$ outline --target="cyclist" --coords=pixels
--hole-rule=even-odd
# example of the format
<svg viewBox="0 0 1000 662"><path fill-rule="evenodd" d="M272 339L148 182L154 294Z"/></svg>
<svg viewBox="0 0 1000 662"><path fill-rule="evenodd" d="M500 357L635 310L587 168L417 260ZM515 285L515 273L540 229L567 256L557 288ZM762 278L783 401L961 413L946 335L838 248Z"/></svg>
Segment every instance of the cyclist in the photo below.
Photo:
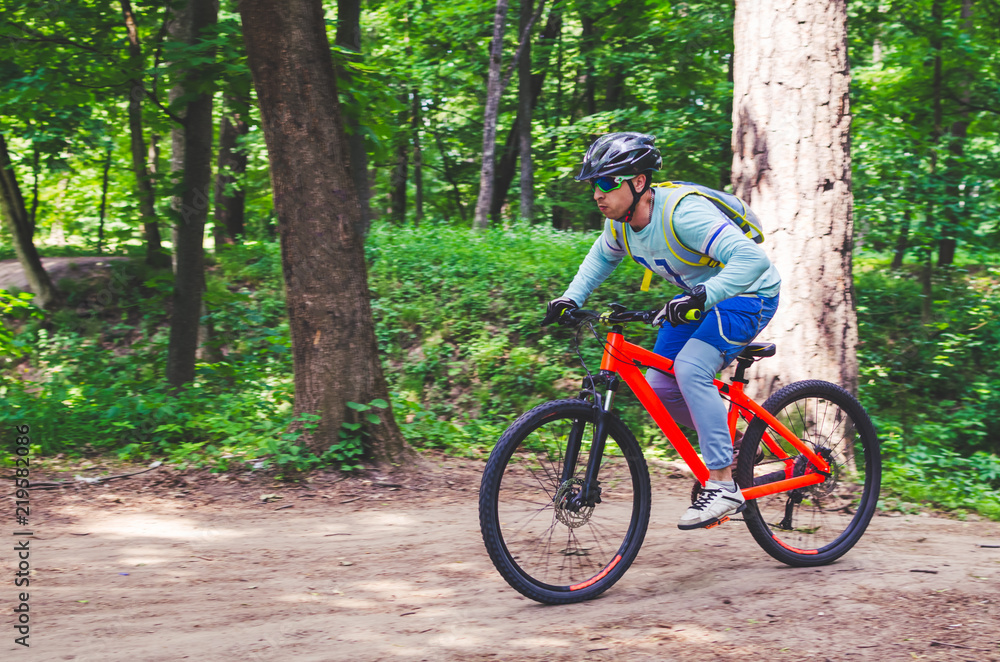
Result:
<svg viewBox="0 0 1000 662"><path fill-rule="evenodd" d="M703 528L745 508L745 502L732 477L733 452L727 422L727 409L712 380L766 325L776 312L781 277L762 250L707 199L698 195L683 196L668 219L662 210L667 196L651 187L651 174L661 168L662 160L653 136L629 131L602 135L589 147L576 180L590 182L598 209L606 217L603 233L597 238L564 295L549 302L543 325L556 321L567 311L580 307L627 255L684 291L661 308L653 324L660 327L653 352L674 360L674 377L649 369L645 378L677 422L694 428L710 475L698 498L679 520L679 529ZM668 243L667 232L672 231L681 244L709 257L713 262L697 266L681 260ZM693 309L703 313L698 321L688 322L685 315Z"/></svg>

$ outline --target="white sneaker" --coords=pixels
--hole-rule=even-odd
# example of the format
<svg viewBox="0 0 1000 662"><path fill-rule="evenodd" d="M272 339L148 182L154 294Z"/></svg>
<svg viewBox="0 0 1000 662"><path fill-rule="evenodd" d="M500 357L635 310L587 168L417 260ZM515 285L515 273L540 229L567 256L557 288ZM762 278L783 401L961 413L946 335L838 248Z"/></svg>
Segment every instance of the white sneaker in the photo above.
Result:
<svg viewBox="0 0 1000 662"><path fill-rule="evenodd" d="M714 481L708 481L691 507L687 509L678 524L678 528L684 530L699 528L709 528L728 520L728 515L742 512L746 506L745 500L738 488L735 492L728 491L725 487Z"/></svg>

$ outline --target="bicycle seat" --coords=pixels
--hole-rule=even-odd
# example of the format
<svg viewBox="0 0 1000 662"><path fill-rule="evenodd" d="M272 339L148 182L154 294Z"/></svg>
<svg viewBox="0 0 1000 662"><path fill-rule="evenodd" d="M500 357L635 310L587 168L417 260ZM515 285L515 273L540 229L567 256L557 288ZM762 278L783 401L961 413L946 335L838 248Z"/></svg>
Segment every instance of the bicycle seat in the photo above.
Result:
<svg viewBox="0 0 1000 662"><path fill-rule="evenodd" d="M755 360L764 358L774 356L776 352L776 345L772 343L749 343L737 357L750 360Z"/></svg>

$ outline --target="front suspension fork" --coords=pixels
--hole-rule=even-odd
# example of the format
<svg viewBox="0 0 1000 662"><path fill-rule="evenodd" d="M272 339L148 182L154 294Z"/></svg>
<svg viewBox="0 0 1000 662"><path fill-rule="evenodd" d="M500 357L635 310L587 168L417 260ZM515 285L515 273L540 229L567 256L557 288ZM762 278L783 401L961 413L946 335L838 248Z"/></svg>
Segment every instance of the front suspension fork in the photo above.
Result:
<svg viewBox="0 0 1000 662"><path fill-rule="evenodd" d="M615 374L606 379L608 387L603 399L595 398L596 419L586 471L581 489L571 500L571 507L578 509L585 506L592 506L600 502L600 492L598 476L606 442L608 420L620 379ZM563 483L574 476L582 444L582 439L586 421L576 420L573 425L567 443L566 456L561 479Z"/></svg>

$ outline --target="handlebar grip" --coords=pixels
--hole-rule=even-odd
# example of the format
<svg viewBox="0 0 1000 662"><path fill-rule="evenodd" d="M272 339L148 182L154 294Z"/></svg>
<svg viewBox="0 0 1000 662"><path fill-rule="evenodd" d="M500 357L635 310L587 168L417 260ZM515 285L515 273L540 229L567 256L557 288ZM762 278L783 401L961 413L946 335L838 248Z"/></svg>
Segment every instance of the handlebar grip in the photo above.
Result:
<svg viewBox="0 0 1000 662"><path fill-rule="evenodd" d="M697 321L701 319L702 315L702 311L695 309L690 309L685 314L685 319L692 321Z"/></svg>

